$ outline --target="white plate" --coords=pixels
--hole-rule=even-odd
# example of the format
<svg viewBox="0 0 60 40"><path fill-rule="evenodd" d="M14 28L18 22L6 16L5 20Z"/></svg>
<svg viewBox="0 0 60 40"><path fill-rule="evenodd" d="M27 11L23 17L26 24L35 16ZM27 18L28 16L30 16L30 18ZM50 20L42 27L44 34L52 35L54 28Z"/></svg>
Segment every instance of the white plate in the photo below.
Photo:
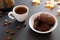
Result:
<svg viewBox="0 0 60 40"><path fill-rule="evenodd" d="M52 32L52 31L56 29L57 25L58 24L57 19L53 14L46 12L39 12L37 13L36 13L30 17L29 21L29 25L32 30L38 33L43 33L43 34ZM35 30L33 26L34 24L34 19L40 15L42 13L47 13L51 15L55 18L55 23L53 27L49 30L44 32L36 30L36 28Z"/></svg>

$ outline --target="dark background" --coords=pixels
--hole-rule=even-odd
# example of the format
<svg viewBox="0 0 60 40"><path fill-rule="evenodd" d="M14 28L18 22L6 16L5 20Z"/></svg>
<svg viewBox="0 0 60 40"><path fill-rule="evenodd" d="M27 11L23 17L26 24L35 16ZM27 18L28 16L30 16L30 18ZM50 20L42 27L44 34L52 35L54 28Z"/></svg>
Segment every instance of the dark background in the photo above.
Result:
<svg viewBox="0 0 60 40"><path fill-rule="evenodd" d="M15 32L15 34L16 35L12 36L12 40L60 40L60 17L57 16L57 11L58 7L57 6L59 5L55 5L55 9L51 10L53 11L46 9L44 5L45 5L45 1L48 1L46 0L42 0L42 3L40 5L36 6L32 6L31 2L33 1L31 0L15 0L15 6L20 5L25 5L29 7L29 14L26 20L26 25L27 23L26 27L22 24L24 23L19 23L18 21L10 19L6 14L3 14L2 18L1 16L0 19L0 40L6 40L7 37L10 36L10 35L6 33L6 30L9 29ZM57 27L52 33L48 34L40 34L36 33L30 29L28 22L30 17L37 12L49 12L56 16L58 20L58 26ZM6 19L8 19L8 21L12 21L12 24L8 26L3 26L3 21ZM16 29L16 26L21 26L21 29L19 30Z"/></svg>

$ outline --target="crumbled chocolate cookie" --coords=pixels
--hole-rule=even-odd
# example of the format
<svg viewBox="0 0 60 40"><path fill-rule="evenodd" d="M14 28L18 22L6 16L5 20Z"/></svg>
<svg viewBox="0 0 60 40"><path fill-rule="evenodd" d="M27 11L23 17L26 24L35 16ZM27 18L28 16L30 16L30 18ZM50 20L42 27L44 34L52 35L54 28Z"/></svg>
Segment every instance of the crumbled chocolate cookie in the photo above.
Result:
<svg viewBox="0 0 60 40"><path fill-rule="evenodd" d="M34 27L36 30L43 31L47 31L51 29L51 27L53 27L55 23L55 20L53 16L45 13L41 13L38 17L35 18L34 23Z"/></svg>

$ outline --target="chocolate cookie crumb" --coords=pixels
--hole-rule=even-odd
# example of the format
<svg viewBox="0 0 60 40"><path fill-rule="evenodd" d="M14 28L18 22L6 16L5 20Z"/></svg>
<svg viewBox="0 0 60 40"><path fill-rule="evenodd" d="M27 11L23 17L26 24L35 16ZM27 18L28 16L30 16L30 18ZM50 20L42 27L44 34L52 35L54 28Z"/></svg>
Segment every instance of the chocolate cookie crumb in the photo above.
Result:
<svg viewBox="0 0 60 40"><path fill-rule="evenodd" d="M7 40L12 40L11 37L7 37Z"/></svg>
<svg viewBox="0 0 60 40"><path fill-rule="evenodd" d="M15 33L12 31L10 31L10 35L14 35Z"/></svg>
<svg viewBox="0 0 60 40"><path fill-rule="evenodd" d="M4 23L4 26L10 25L12 22L7 20L8 19L4 20L3 25Z"/></svg>
<svg viewBox="0 0 60 40"><path fill-rule="evenodd" d="M8 24L9 23L4 23L4 26L7 26Z"/></svg>
<svg viewBox="0 0 60 40"><path fill-rule="evenodd" d="M6 33L9 33L10 31L11 30L6 30Z"/></svg>
<svg viewBox="0 0 60 40"><path fill-rule="evenodd" d="M19 26L17 26L18 31L20 29L22 28Z"/></svg>

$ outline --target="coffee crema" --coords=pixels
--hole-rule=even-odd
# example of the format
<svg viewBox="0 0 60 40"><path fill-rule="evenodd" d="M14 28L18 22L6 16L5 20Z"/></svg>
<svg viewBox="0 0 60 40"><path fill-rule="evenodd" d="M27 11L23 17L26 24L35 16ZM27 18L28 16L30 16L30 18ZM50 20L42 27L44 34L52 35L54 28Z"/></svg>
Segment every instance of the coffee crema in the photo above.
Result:
<svg viewBox="0 0 60 40"><path fill-rule="evenodd" d="M27 8L23 7L17 7L15 10L16 13L19 14L23 14L27 12Z"/></svg>

